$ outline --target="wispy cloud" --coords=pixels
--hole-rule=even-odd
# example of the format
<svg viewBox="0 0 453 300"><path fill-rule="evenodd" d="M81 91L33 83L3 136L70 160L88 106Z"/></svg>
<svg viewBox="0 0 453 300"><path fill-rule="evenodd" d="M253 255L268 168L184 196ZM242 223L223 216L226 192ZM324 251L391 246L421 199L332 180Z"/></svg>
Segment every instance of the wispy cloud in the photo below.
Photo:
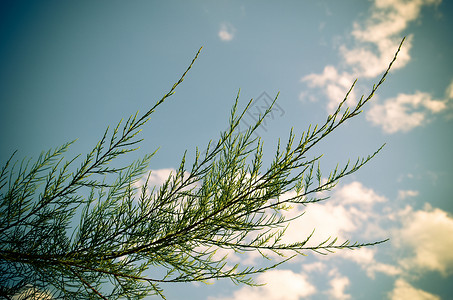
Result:
<svg viewBox="0 0 453 300"><path fill-rule="evenodd" d="M319 88L328 97L327 110L330 114L343 98L355 78L373 78L383 73L386 69L400 43L403 33L411 22L418 19L423 6L440 4L442 0L416 0L412 1L400 0L375 0L365 21L355 21L350 35L354 42L350 45L343 44L339 46L339 52L342 58L341 67L329 65L324 68L323 72L319 74L315 73L304 76L301 81L306 83L310 88ZM439 100L433 100L431 94L418 92L412 95L403 95L387 100L382 104L376 104L368 114L367 120L382 127L386 133L404 132L425 124L430 114L442 112L446 107L445 101ZM413 35L409 35L394 65L393 70L402 68L408 64L411 59L409 52L412 47ZM351 93L347 105L353 105L356 98L354 93ZM448 97L453 98L453 83L448 90ZM307 93L302 93L300 99L306 98Z"/></svg>
<svg viewBox="0 0 453 300"><path fill-rule="evenodd" d="M400 41L402 32L407 29L408 25L419 17L421 10L423 6L440 4L442 0L416 0L412 1L400 0L375 0L369 15L364 22L354 22L352 34L357 44L351 48L341 45L340 51L347 63L354 68L355 73L361 77L375 77L385 70L395 51ZM393 67L394 70L405 66L410 60L409 52L412 46L412 35L409 35L408 39L399 55L399 57Z"/></svg>
<svg viewBox="0 0 453 300"><path fill-rule="evenodd" d="M351 48L342 45L339 50L347 64L354 68L354 73L361 77L367 77L371 78L377 76L385 70L395 51L400 41L402 32L407 29L408 25L419 17L421 10L423 6L440 4L442 0L415 0L411 1L401 0L375 0L370 12L365 21L361 22L354 22L352 34L357 44ZM410 60L409 52L412 45L412 36L410 35L399 55L398 59L393 67L394 70L405 66Z"/></svg>
<svg viewBox="0 0 453 300"><path fill-rule="evenodd" d="M235 36L236 29L230 24L228 23L222 23L219 30L218 35L221 40L227 42L232 40Z"/></svg>
<svg viewBox="0 0 453 300"><path fill-rule="evenodd" d="M418 196L419 192L415 190L399 190L398 193L398 199L404 200L405 199L409 197L414 197Z"/></svg>

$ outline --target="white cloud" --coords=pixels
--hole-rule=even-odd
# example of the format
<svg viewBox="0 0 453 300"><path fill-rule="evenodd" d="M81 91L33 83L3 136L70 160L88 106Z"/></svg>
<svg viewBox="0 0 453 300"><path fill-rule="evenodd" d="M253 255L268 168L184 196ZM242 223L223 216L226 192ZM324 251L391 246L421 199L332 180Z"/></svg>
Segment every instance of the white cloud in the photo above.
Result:
<svg viewBox="0 0 453 300"><path fill-rule="evenodd" d="M400 263L407 271L437 271L444 275L448 275L453 273L453 242L453 217L443 210L426 205L423 210L413 211L410 207L401 212L402 224L401 228L396 230L394 235L395 237L394 245L405 253L405 257L400 259Z"/></svg>
<svg viewBox="0 0 453 300"><path fill-rule="evenodd" d="M306 207L297 206L283 213L286 219L291 219L303 213L302 217L292 220L286 229L285 233L280 242L288 244L295 242L303 241L315 230L313 235L306 245L307 247L316 246L328 239L332 240L333 238L338 237L339 243L346 241L346 233L355 231L357 228L351 215L347 209L341 205L336 205L330 200L326 202L308 204ZM262 257L257 251L246 252L248 258L242 262L249 264L256 263L256 259ZM287 192L282 198L294 196L295 192ZM267 255L274 258L278 258L276 253L270 252ZM290 261L293 263L300 261L300 258Z"/></svg>
<svg viewBox="0 0 453 300"><path fill-rule="evenodd" d="M419 16L423 6L440 4L442 0L414 0L410 1L402 0L375 0L374 4L364 23L354 22L354 29L351 34L360 45L355 47L351 50L347 50L343 45L341 52L348 63L357 67L357 71L360 71L359 76L374 77L385 70L389 61L391 60L398 45L401 39L401 33L406 30L410 22L416 20ZM409 36L399 55L398 59L394 65L393 70L403 67L410 61L409 51L411 47L412 36ZM370 45L373 45L376 51L370 51Z"/></svg>
<svg viewBox="0 0 453 300"><path fill-rule="evenodd" d="M328 239L338 238L337 244L350 240L354 237L359 240L375 241L389 237L387 232L379 226L381 216L373 210L373 205L388 200L384 197L379 195L359 182L353 182L339 187L330 199L324 202L310 204L305 207L296 207L284 213L285 217L292 218L304 212L303 216L292 221L286 230L281 242L288 243L303 241L315 230L313 235L306 246L316 246ZM382 272L388 274L397 272L389 266L378 265L374 258L374 250L367 247L353 251L348 250L338 251L336 256L329 255L322 258L327 259L340 256L357 263L366 269L370 269L370 278L376 272ZM260 255L258 252L246 252L245 259L241 255L241 262L245 264L255 264ZM304 272L322 271L325 266L321 263L304 266ZM290 261L292 263L300 262L301 257ZM266 253L271 257L277 258L276 254ZM282 197L291 197L291 191Z"/></svg>
<svg viewBox="0 0 453 300"><path fill-rule="evenodd" d="M151 187L155 186L157 187L163 184L168 178L171 174L175 175L176 174L176 170L172 168L167 168L163 169L151 170L150 179L149 177L148 185Z"/></svg>
<svg viewBox="0 0 453 300"><path fill-rule="evenodd" d="M241 300L245 299L250 300L299 300L300 298L310 296L316 292L316 288L308 281L306 276L302 274L298 274L290 270L271 270L267 272L260 274L257 279L257 283L266 283L265 285L257 287L251 287L247 286L235 291L231 297L226 297L216 298L210 297L209 300Z"/></svg>
<svg viewBox="0 0 453 300"><path fill-rule="evenodd" d="M353 73L359 77L372 78L378 76L386 70L390 61L392 60L401 40L400 38L396 39L385 39L376 44L377 50L373 50L373 48L367 45L359 46L349 49L344 45L340 47L340 52L348 65L353 68ZM411 49L412 43L412 39L410 35L406 40L403 47L402 47L397 60L392 67L393 70L404 67L410 60L409 50Z"/></svg>
<svg viewBox="0 0 453 300"><path fill-rule="evenodd" d="M309 74L301 79L311 87L321 88L328 98L327 110L330 114L336 106L343 98L346 92L352 83L352 79L357 77L374 78L385 71L393 57L403 36L403 31L407 29L409 23L417 19L423 6L440 4L441 0L415 0L411 1L401 0L375 0L365 21L354 22L353 29L350 34L354 39L354 43L347 46L343 44L339 47L339 51L343 58L343 66L350 70L340 72L337 67L327 65L322 74ZM411 60L409 52L412 46L413 36L409 34L393 66L393 70L404 67ZM440 109L436 103L431 103L430 110ZM415 122L420 122L421 115L414 115ZM352 101L355 99L355 95L351 95Z"/></svg>
<svg viewBox="0 0 453 300"><path fill-rule="evenodd" d="M429 121L428 118L431 114L439 113L447 108L446 102L442 100L434 100L430 94L422 92L417 92L414 94L400 94L395 98L388 99L382 104L374 104L366 114L366 118L375 125L380 126L385 132L390 134L398 132L407 132L414 128L422 125Z"/></svg>
<svg viewBox="0 0 453 300"><path fill-rule="evenodd" d="M414 272L437 271L445 275L451 274L453 270L453 218L444 211L427 206L422 210L415 211L408 205L404 210L386 215L375 211L374 204L387 202L386 198L359 182L353 182L337 187L328 201L305 206L305 215L291 222L282 242L302 241L316 228L315 234L309 245L315 245L330 236L339 238L339 242L355 237L362 236L371 241L392 236L391 243L401 254L395 255L396 265L383 263L377 260L376 255L379 248L363 248L353 251L346 250L340 251L335 256L331 255L325 257L315 256L321 260L302 267L303 272L325 272L332 269L328 262L330 258L339 257L355 263L363 268L370 278L374 278L376 273L385 274L389 276L406 276ZM280 299L285 300L299 299L316 293L316 287L309 281L304 273L300 274L289 270L272 270L259 275L255 280L259 283L269 283L260 287L243 287L228 297L210 299L229 300L245 299L256 300ZM394 290L388 295L393 299L403 299L401 295L414 295L412 299L439 299L434 296L411 286L403 280L397 279ZM326 293L334 299L348 299L350 295L345 292L350 283L348 278L338 274L330 274L330 288ZM219 251L217 255L230 254L229 262L239 262L245 264L253 260L259 253L253 252L238 256L228 251ZM174 169L153 170L150 183L160 185ZM380 226L382 220L390 220L401 223L393 232ZM400 190L397 196L402 199L415 196L419 193L413 190ZM301 208L295 208L289 213L289 217L302 212Z"/></svg>
<svg viewBox="0 0 453 300"><path fill-rule="evenodd" d="M352 251L345 251L340 254L342 258L347 259L354 262L366 271L367 276L375 280L375 274L380 273L385 274L389 276L394 276L402 273L402 269L394 265L382 263L377 261L375 255L377 251L376 247L373 248L362 248Z"/></svg>
<svg viewBox="0 0 453 300"><path fill-rule="evenodd" d="M304 212L303 216L292 221L286 230L282 242L286 243L290 243L304 240L315 230L313 235L306 246L315 246L329 238L338 238L338 244L349 239L353 236L361 236L370 239L377 239L385 237L385 231L379 228L378 221L379 215L373 211L373 205L377 203L381 203L387 200L385 197L379 195L359 182L353 182L337 188L330 199L324 202L310 204L303 208L295 207L291 211L284 213L286 217L291 218ZM351 257L356 257L363 252L354 252ZM341 255L350 251L345 249Z"/></svg>
<svg viewBox="0 0 453 300"><path fill-rule="evenodd" d="M318 257L323 260L311 264L303 269L307 272L322 272L333 267L326 261L332 257L339 257L354 262L362 268L370 278L374 279L376 273L394 276L409 277L431 271L436 271L445 276L453 274L453 217L443 210L426 205L423 210L415 210L410 206L393 213L377 215L373 208L365 203L378 203L387 200L356 181L340 188L332 197L332 203L326 202L325 209L321 214L321 206L316 209L315 219L326 221L331 226L330 220L340 220L330 230L345 236L354 235L364 232L370 232L369 228L377 227L377 232L385 230L379 224L382 220L397 222L396 228L385 231L387 236L392 238L389 243L397 250L392 252L394 264L385 263L378 260L377 255L379 247L367 247L352 251L339 251L336 256ZM395 289L388 295L393 299L440 299L433 295L413 287L403 280L398 278L395 285ZM333 278L330 283L332 288L328 291L329 295L335 299L347 299L349 295L344 292L349 283L349 278L330 274ZM401 190L399 196L403 198L416 196L419 192L412 190ZM358 208L361 204L360 212L366 217L361 219L354 210ZM312 214L309 205L306 212L302 219ZM343 218L336 215L333 211L344 213ZM326 234L330 228L324 228ZM358 199L364 199L363 204ZM341 211L337 206L342 206Z"/></svg>
<svg viewBox="0 0 453 300"><path fill-rule="evenodd" d="M350 299L351 295L345 293L346 288L350 285L350 281L348 277L345 276L341 276L335 269L329 274L334 276L334 278L330 280L329 284L331 288L327 291L327 293L330 297L328 298L332 299L343 300Z"/></svg>
<svg viewBox="0 0 453 300"><path fill-rule="evenodd" d="M222 23L220 27L220 29L218 33L219 38L223 41L230 41L234 38L236 30L231 24L227 23Z"/></svg>
<svg viewBox="0 0 453 300"><path fill-rule="evenodd" d="M304 216L293 221L287 230L284 242L299 241L316 228L311 244L315 244L330 236L338 236L340 241L353 236L367 236L367 239L376 240L380 237L391 237L390 245L394 246L392 253L394 264L384 263L378 259L379 247L366 247L352 251L346 250L338 251L336 255L315 256L316 261L302 266L303 275L287 270L275 271L259 275L257 282L270 282L267 286L255 288L245 287L237 291L229 298L220 298L224 300L249 299L254 300L280 299L285 300L306 297L316 292L316 288L307 280L306 274L330 277L329 282L330 288L322 293L332 299L351 299L347 289L352 284L349 279L336 271L334 258L340 257L356 264L362 268L370 278L374 279L376 273L401 277L396 280L394 289L388 294L390 299L439 299L438 297L412 286L403 279L428 271L437 271L444 275L453 274L453 218L444 211L427 206L422 210L415 210L409 206L404 209L386 214L379 214L375 209L374 204L385 203L387 199L359 182L353 182L337 188L329 201L307 205ZM399 198L416 196L419 192L412 190L399 190ZM382 221L397 222L396 228L390 229L381 227ZM290 291L299 296L292 298L281 291ZM287 288L286 284L290 284L294 290ZM302 295L304 286L306 294Z"/></svg>
<svg viewBox="0 0 453 300"><path fill-rule="evenodd" d="M401 268L398 267L390 264L376 262L373 263L366 267L367 274L370 278L374 279L375 277L375 273L377 272L385 274L389 276L395 276L401 274L402 272Z"/></svg>
<svg viewBox="0 0 453 300"><path fill-rule="evenodd" d="M176 174L176 170L172 168L166 168L164 169L150 170L136 182L134 183L134 187L137 188L136 198L140 197L142 192L142 188L145 183L148 176L149 174L148 184L148 188L146 192L148 196L149 196L153 188L155 188L154 192L158 191L160 186L166 181L171 174Z"/></svg>
<svg viewBox="0 0 453 300"><path fill-rule="evenodd" d="M362 266L370 265L374 262L375 258L376 249L374 248L362 248L352 251L346 251L342 253L342 257L350 260L353 261Z"/></svg>
<svg viewBox="0 0 453 300"><path fill-rule="evenodd" d="M344 292L346 288L350 283L349 278L348 278L344 276L342 277L337 277L331 280L330 283L331 287L330 294L333 299L350 299L352 295L346 294Z"/></svg>
<svg viewBox="0 0 453 300"><path fill-rule="evenodd" d="M440 297L427 292L420 289L415 288L404 280L399 278L395 283L394 289L389 293L389 299L394 300L440 300Z"/></svg>
<svg viewBox="0 0 453 300"><path fill-rule="evenodd" d="M141 179L134 183L134 187L139 189L138 192L138 196L141 192L140 188L144 185L148 175L149 175L148 184L148 195L153 188L155 188L154 192L157 192L162 185L166 182L170 175L175 176L177 172L174 168L165 168L163 169L149 170ZM183 189L185 190L190 189L196 187L198 183L194 183ZM191 174L185 170L184 174L184 178L186 178Z"/></svg>
<svg viewBox="0 0 453 300"><path fill-rule="evenodd" d="M398 199L404 200L405 199L409 197L415 197L419 195L419 192L415 190L399 190L398 193Z"/></svg>
<svg viewBox="0 0 453 300"><path fill-rule="evenodd" d="M318 261L319 262L316 262L308 264L304 264L303 266L303 270L308 273L313 272L320 272L325 270L326 266L327 265L323 263Z"/></svg>
<svg viewBox="0 0 453 300"><path fill-rule="evenodd" d="M338 237L340 242L355 237L369 241L375 241L389 237L390 233L380 225L383 220L390 220L390 216L375 211L374 204L383 203L388 199L359 182L355 181L343 186L339 186L332 196L327 202L316 204L307 205L304 216L292 222L286 233L288 238L294 241L309 233L315 226L316 230L310 245L314 245L330 236L334 237ZM376 260L377 247L365 247L352 251L348 250L338 251L335 256L329 255L321 258L325 260L338 257L354 262L366 271L367 276L374 279L376 273L382 273L391 276L398 275L402 273L401 267L380 262ZM322 264L313 263L303 269L308 272L315 271L321 271L329 268Z"/></svg>
<svg viewBox="0 0 453 300"><path fill-rule="evenodd" d="M356 204L360 206L367 206L375 204L375 203L384 202L387 200L385 197L379 195L371 189L364 186L362 183L356 181L342 187L342 188L337 191L335 196L340 198L342 204Z"/></svg>
<svg viewBox="0 0 453 300"><path fill-rule="evenodd" d="M292 222L285 233L284 242L298 241L302 241L315 229L314 235L313 236L308 243L308 245L313 246L317 245L330 237L334 238L337 237L341 240L346 240L344 233L354 231L357 227L351 219L347 210L343 206L337 205L333 205L329 203L322 204L312 204L308 206L303 217Z"/></svg>
<svg viewBox="0 0 453 300"><path fill-rule="evenodd" d="M325 67L322 74L310 74L306 76L301 79L302 82L307 82L308 86L311 87L323 88L324 93L325 93L329 100L327 105L327 109L329 113L333 113L338 105L344 98L347 92L351 87L354 81L354 79L350 73L344 72L340 74L334 66L329 65ZM355 102L355 94L353 90L349 96L347 103L349 105L353 105ZM309 99L312 101L314 99Z"/></svg>

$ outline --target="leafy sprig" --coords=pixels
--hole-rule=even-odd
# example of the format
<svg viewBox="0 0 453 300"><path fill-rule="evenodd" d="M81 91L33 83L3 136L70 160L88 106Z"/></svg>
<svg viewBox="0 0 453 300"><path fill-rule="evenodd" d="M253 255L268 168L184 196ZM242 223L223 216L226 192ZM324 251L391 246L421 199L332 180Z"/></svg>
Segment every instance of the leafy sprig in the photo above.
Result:
<svg viewBox="0 0 453 300"><path fill-rule="evenodd" d="M107 128L100 140L77 168L73 167L78 157L63 163L63 156L73 142L42 154L32 166L28 160L12 164L14 153L0 171L0 295L7 297L20 294L24 298L31 293L35 295L51 293L54 298L103 299L139 299L149 294L164 296L161 283L198 281L206 282L212 279L229 278L236 283L254 285L252 274L264 272L308 251L326 254L339 249L352 249L379 244L385 241L354 243L330 238L314 246L309 244L314 232L301 241L289 243L283 241L288 224L302 214L289 218L285 212L298 205L306 205L327 199L317 197L317 193L332 189L340 179L357 171L381 151L383 146L372 154L341 167L337 166L323 181L320 166L321 154L308 158L316 145L348 120L360 114L365 105L384 81L400 50L401 46L380 80L366 97L362 97L354 107L344 106L356 82L351 86L344 99L322 125L311 126L299 137L291 130L286 144L278 143L275 157L266 169L263 165L263 143L253 135L271 111L278 94L268 109L244 132L237 132L242 118L252 103L251 99L242 111L238 112L239 91L231 111L228 129L222 132L218 140L209 142L204 153L196 149L194 161L188 168L185 153L178 168L160 187L149 187L149 174L145 176L155 151L128 165L115 167L111 164L122 156L136 150L141 140L137 136L159 106L175 92L198 57L200 49L184 73L168 92L143 115L134 114L111 130ZM228 257L216 254L222 249L239 252L257 251L265 258L271 259L270 253L276 253L282 259L261 268L228 265Z"/></svg>

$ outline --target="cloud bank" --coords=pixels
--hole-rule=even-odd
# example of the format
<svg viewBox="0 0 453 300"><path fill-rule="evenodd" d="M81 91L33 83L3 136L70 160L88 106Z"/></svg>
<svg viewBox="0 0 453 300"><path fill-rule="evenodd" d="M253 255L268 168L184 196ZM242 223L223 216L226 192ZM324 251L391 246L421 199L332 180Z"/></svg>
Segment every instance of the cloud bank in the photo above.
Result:
<svg viewBox="0 0 453 300"><path fill-rule="evenodd" d="M374 241L390 237L390 241L384 244L391 248L391 257L384 258L377 253L380 248L362 248L354 251L344 250L327 256L313 255L314 262L307 264L305 259L298 258L281 267L286 269L273 270L257 275L256 282L268 284L258 287L242 287L228 295L208 298L212 300L236 300L240 299L261 300L295 300L319 293L326 295L330 299L351 299L348 289L355 283L337 267L343 261L355 264L362 269L369 278L374 279L377 273L394 278L394 287L388 294L389 299L441 299L437 296L412 286L410 281L429 272L437 272L445 277L453 274L453 217L439 208L433 208L428 204L418 211L408 204L403 208L390 208L391 201L358 181L338 186L327 202L310 204L304 208L296 207L288 213L288 217L300 213L303 208L305 213L302 217L292 221L285 233L284 242L300 241L304 239L316 228L313 238L309 243L315 245L330 236L339 238L340 243L345 240ZM243 265L257 264L258 255L252 252L241 255L233 255L225 250L220 255L229 255L229 261ZM158 186L163 183L173 169L152 170L151 182ZM328 288L323 290L310 280L314 276L328 277ZM396 197L401 201L409 197L416 197L420 194L415 190L400 190ZM300 263L300 271L295 271L293 267Z"/></svg>

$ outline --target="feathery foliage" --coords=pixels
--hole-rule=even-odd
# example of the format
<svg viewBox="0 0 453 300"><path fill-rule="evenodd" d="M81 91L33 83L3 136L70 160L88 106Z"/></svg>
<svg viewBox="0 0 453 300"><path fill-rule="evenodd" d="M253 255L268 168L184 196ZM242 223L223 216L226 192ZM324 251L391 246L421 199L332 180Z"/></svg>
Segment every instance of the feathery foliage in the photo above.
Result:
<svg viewBox="0 0 453 300"><path fill-rule="evenodd" d="M231 111L228 129L221 133L217 141L210 141L204 151L196 150L194 162L187 167L185 154L178 169L159 187L148 187L149 174L143 185L137 187L147 172L152 153L129 165L113 167L116 159L135 150L141 140L136 137L152 115L183 81L200 53L201 48L183 75L161 99L142 116L137 113L111 130L107 129L101 139L85 159L77 158L64 162L63 156L73 142L42 154L33 165L30 161L13 162L14 153L0 171L0 295L10 300L14 294L23 300L31 297L73 299L140 299L147 295L157 294L165 298L160 284L196 281L205 282L210 279L229 278L236 283L254 284L251 275L263 272L307 251L326 254L337 249L351 249L379 244L384 241L365 243L339 242L333 238L314 246L307 243L312 235L301 241L288 244L283 242L286 227L293 219L285 217L285 211L294 206L311 204L326 198L317 198L316 193L332 189L340 179L360 169L382 149L351 164L335 168L323 181L319 166L320 156L312 156L311 152L320 141L350 119L358 115L385 79L400 50L401 44L386 71L367 97L362 97L353 108L344 106L355 82L344 99L321 126L311 126L299 137L291 130L287 143L279 143L272 163L266 167L262 164L263 148L260 139L252 136L269 113L278 97L254 125L244 132L237 133L240 120L251 105L252 99L243 111L238 112L239 92ZM227 265L228 257L215 255L219 248L238 252L257 251L267 259L272 252L281 256L281 260L260 268ZM281 196L290 191L295 191L290 198ZM81 160L80 167L74 165Z"/></svg>

